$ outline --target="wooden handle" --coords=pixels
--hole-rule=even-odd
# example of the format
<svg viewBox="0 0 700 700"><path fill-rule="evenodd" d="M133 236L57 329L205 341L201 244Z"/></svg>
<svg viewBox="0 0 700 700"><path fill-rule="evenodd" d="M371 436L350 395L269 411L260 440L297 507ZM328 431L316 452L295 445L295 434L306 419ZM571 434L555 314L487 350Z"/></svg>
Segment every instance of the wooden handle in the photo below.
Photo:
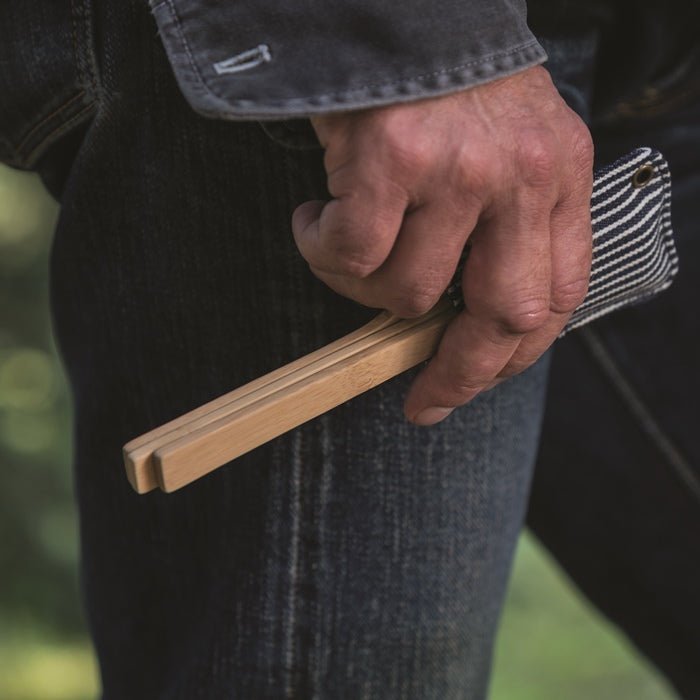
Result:
<svg viewBox="0 0 700 700"><path fill-rule="evenodd" d="M153 458L156 451L197 431L206 431L207 427L248 406L326 368L330 365L360 351L373 344L389 338L440 314L446 309L446 305L439 305L419 319L403 320L386 312L380 314L364 326L336 341L216 399L132 440L124 446L123 453L127 476L133 488L140 493L145 493L159 486L159 477Z"/></svg>

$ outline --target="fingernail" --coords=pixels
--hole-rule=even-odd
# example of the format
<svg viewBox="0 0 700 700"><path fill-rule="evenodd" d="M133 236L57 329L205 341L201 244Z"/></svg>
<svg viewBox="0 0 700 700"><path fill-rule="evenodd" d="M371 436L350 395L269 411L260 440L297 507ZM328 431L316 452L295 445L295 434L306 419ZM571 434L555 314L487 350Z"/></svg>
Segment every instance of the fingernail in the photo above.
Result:
<svg viewBox="0 0 700 700"><path fill-rule="evenodd" d="M431 407L420 411L412 421L418 425L425 426L432 425L439 422L448 416L455 409L448 407Z"/></svg>

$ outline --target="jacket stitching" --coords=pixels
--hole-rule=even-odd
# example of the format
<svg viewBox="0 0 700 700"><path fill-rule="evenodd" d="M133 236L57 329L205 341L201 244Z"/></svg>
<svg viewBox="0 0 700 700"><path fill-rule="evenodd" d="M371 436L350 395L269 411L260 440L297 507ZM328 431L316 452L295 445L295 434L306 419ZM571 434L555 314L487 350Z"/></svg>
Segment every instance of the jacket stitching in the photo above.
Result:
<svg viewBox="0 0 700 700"><path fill-rule="evenodd" d="M532 47L539 47L538 40L534 39L506 51L493 54L471 61L447 68L386 83L365 84L347 91L334 92L282 101L284 103L297 101L308 102L315 99L344 96L360 91L380 87L390 87L408 82L412 80L421 80L430 77L452 73L467 68L471 68L521 53ZM186 54L189 63L194 75L208 93L218 99L225 99L211 88L201 71L194 57L193 51L185 34L183 26L173 0L164 0L170 10L176 30ZM242 100L230 100L235 104ZM259 102L259 104L276 104L272 103ZM159 2L153 9L160 6Z"/></svg>
<svg viewBox="0 0 700 700"><path fill-rule="evenodd" d="M209 93L216 97L217 96L209 87L203 77L195 60L187 39L183 30L182 24L174 4L173 0L166 0L164 4L169 8L175 25L176 30L185 49L186 54L192 70L199 81ZM155 7L161 7L159 5Z"/></svg>
<svg viewBox="0 0 700 700"><path fill-rule="evenodd" d="M261 44L256 47L237 54L227 59L212 64L215 71L219 75L239 72L253 68L263 63L271 61L271 56L269 48L266 44Z"/></svg>

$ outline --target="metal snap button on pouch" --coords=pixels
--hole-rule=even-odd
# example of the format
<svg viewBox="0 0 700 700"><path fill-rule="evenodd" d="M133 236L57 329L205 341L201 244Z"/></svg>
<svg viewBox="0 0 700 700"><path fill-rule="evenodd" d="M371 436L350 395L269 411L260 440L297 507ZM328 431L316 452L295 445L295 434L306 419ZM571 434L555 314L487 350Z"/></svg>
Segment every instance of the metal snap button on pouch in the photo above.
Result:
<svg viewBox="0 0 700 700"><path fill-rule="evenodd" d="M632 185L637 188L645 187L650 182L654 175L654 167L651 163L646 163L638 168L632 176Z"/></svg>

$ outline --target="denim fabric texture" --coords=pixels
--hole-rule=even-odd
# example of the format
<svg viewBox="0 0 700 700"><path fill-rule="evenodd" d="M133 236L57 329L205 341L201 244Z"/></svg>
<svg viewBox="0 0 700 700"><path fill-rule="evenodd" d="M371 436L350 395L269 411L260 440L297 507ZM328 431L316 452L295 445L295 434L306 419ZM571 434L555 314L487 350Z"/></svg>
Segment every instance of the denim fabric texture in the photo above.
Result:
<svg viewBox="0 0 700 700"><path fill-rule="evenodd" d="M0 58L0 85L2 92L0 103L0 160L18 168L32 168L47 149L90 119L95 113L97 97L96 68L91 47L93 29L87 0L56 0L49 3L32 2L29 7L13 3L3 3L0 7Z"/></svg>
<svg viewBox="0 0 700 700"><path fill-rule="evenodd" d="M279 119L407 101L452 92L513 73L545 61L546 55L527 26L525 0L498 0L486 3L475 0L403 0L401 7L373 0L312 0L302 3L280 3L273 0L240 1L224 3L213 0L152 0L152 11L182 92L198 112L222 119Z"/></svg>
<svg viewBox="0 0 700 700"><path fill-rule="evenodd" d="M492 644L515 544L524 516L544 393L545 362L503 388L429 432L405 423L400 404L412 376L406 375L261 448L176 494L138 497L125 480L120 448L128 439L353 330L376 314L334 294L314 277L292 243L290 212L308 198L327 198L321 149L292 151L278 145L254 122L216 122L197 115L182 97L144 2L93 4L100 99L97 114L79 138L46 149L38 167L63 204L50 260L54 329L71 384L76 415L75 468L81 527L82 579L88 618L99 660L105 698L358 698L483 697L486 693Z"/></svg>
<svg viewBox="0 0 700 700"><path fill-rule="evenodd" d="M0 134L7 163L38 170L62 206L53 244L50 275L54 331L70 381L75 409L75 480L80 519L82 582L87 615L99 662L105 700L270 698L482 700L486 697L493 641L518 533L525 517L545 400L549 357L428 429L411 426L402 418L401 401L414 373L409 372L243 457L174 494L136 495L124 476L120 448L127 440L356 328L376 313L337 296L312 276L293 244L289 217L299 202L328 196L320 147L286 148L254 122L209 120L196 113L182 95L146 2L73 1L62 6L31 1L12 22L0 22L0 83L4 96ZM700 695L697 534L700 530L697 424L698 279L698 108L689 104L671 115L593 122L600 163L610 162L642 143L659 148L670 159L681 269L676 283L657 301L617 314L586 333L575 332L559 343L528 521L587 594L631 636L689 700ZM550 64L563 94L585 106L594 90L597 43L563 35L550 41L561 61ZM26 43L31 36L51 35L51 42ZM566 57L569 44L577 57L575 71ZM579 75L575 86L561 76Z"/></svg>

